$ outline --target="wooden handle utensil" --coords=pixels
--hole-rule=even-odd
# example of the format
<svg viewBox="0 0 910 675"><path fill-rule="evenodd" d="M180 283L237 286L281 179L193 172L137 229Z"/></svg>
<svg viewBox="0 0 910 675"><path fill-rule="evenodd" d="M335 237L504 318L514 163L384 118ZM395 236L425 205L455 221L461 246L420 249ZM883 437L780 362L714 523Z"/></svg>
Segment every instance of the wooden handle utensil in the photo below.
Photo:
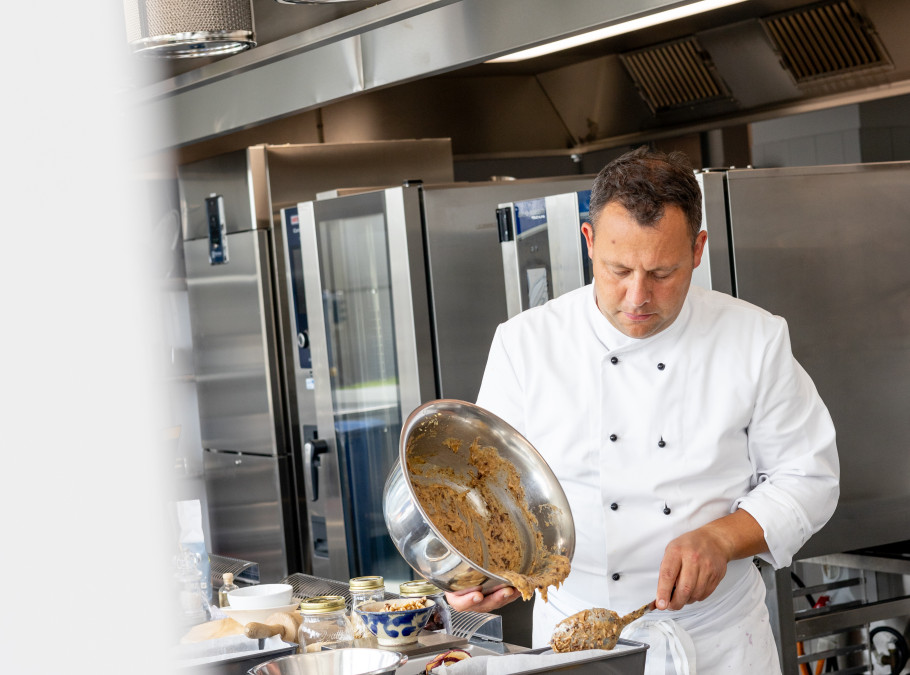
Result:
<svg viewBox="0 0 910 675"><path fill-rule="evenodd" d="M554 651L559 653L578 651L589 649L601 649L610 650L614 648L624 627L655 608L655 602L653 601L621 618L615 611L599 608L584 610L566 618L557 624L551 637L550 644Z"/></svg>
<svg viewBox="0 0 910 675"><path fill-rule="evenodd" d="M286 613L282 612L270 615L264 623L250 622L244 627L244 635L253 639L263 639L279 634L284 642L298 642L297 632L303 617L296 613Z"/></svg>

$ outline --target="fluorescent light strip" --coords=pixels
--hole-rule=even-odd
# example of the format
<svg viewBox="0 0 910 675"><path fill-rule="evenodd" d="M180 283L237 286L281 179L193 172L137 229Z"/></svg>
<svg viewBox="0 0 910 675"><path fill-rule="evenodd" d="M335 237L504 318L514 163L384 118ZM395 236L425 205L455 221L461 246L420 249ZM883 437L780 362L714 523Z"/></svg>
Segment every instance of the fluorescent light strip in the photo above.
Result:
<svg viewBox="0 0 910 675"><path fill-rule="evenodd" d="M618 35L638 30L670 21L746 1L747 0L701 0L688 5L658 12L647 16L623 22L585 33L510 54L487 61L487 63L514 62L529 59L586 44Z"/></svg>

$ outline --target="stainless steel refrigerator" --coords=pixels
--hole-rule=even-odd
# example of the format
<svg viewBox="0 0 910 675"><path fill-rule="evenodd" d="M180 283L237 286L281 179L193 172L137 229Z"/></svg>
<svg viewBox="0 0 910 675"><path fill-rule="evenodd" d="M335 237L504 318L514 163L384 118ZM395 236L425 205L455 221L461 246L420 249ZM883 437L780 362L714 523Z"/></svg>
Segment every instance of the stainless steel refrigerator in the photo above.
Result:
<svg viewBox="0 0 910 675"><path fill-rule="evenodd" d="M310 549L306 503L301 486L303 426L314 424L314 389L296 386L298 370L295 366L298 316L306 306L293 303L292 281L284 230L276 224L280 209L328 190L349 187L387 185L422 176L435 181L452 179L451 143L441 140L274 146L261 145L180 166L178 174L191 331L210 532L209 548L212 553L257 562L262 581L277 581L291 572L310 572Z"/></svg>
<svg viewBox="0 0 910 675"><path fill-rule="evenodd" d="M309 440L312 457L319 456L320 464L311 476L320 489L310 513L324 519L326 539L325 557L313 556L315 574L341 580L357 575L378 574L389 580L411 579L411 572L387 535L382 509L383 487L397 455L400 428L407 415L422 403L441 397L475 401L495 327L507 318L495 208L504 201L578 189L588 181L575 178L455 184L417 184L299 204L301 246L316 389L317 437Z"/></svg>
<svg viewBox="0 0 910 675"><path fill-rule="evenodd" d="M727 222L730 233L734 294L787 319L794 355L811 376L835 423L841 468L841 497L832 520L805 545L798 558L839 552L910 540L910 414L910 265L910 162L788 168L732 170L725 172L723 197L727 203Z"/></svg>
<svg viewBox="0 0 910 675"><path fill-rule="evenodd" d="M896 573L903 568L886 564L906 560L910 535L910 455L906 441L910 433L910 269L906 263L910 249L910 162L815 167L731 170L723 173L723 190L717 196L726 200L734 294L787 319L794 355L811 376L835 423L841 471L841 496L832 519L797 553L793 567L777 570L761 566L768 590L767 598L785 675L797 675L800 665L840 653L839 667L854 666L849 672L865 672L862 655L872 641L866 632L872 623L907 616L910 598L889 592L886 578L879 583L877 571ZM832 604L813 611L790 576L795 571L822 574L815 596L831 595ZM839 570L830 581L823 570L837 570L840 564L866 571ZM834 600L839 584L847 587L847 596Z"/></svg>

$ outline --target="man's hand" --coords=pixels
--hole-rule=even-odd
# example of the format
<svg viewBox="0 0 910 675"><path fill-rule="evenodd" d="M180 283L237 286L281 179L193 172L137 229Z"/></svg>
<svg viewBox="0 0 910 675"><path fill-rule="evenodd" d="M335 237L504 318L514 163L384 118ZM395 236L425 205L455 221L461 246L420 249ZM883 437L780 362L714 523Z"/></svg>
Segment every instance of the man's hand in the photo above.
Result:
<svg viewBox="0 0 910 675"><path fill-rule="evenodd" d="M716 588L725 575L727 563L733 560L754 556L767 550L762 528L749 513L742 509L680 536L670 542L667 546L660 566L656 598L656 608L678 610L687 604L706 599Z"/></svg>
<svg viewBox="0 0 910 675"><path fill-rule="evenodd" d="M464 611L487 612L501 607L521 596L514 587L504 587L484 596L479 586L455 592L446 592L445 596L449 605L457 611Z"/></svg>

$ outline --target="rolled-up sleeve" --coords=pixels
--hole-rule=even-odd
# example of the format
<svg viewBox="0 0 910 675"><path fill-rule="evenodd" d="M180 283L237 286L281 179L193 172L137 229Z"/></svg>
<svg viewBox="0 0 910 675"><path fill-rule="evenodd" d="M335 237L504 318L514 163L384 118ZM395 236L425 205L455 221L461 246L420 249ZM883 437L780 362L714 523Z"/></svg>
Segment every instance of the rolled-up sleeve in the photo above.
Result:
<svg viewBox="0 0 910 675"><path fill-rule="evenodd" d="M777 330L768 343L761 360L755 408L748 429L748 447L755 474L754 487L733 505L749 512L762 527L769 552L759 556L777 568L788 566L796 553L814 533L821 529L833 514L839 497L839 467L833 422L810 377L793 357L786 322L778 317Z"/></svg>

